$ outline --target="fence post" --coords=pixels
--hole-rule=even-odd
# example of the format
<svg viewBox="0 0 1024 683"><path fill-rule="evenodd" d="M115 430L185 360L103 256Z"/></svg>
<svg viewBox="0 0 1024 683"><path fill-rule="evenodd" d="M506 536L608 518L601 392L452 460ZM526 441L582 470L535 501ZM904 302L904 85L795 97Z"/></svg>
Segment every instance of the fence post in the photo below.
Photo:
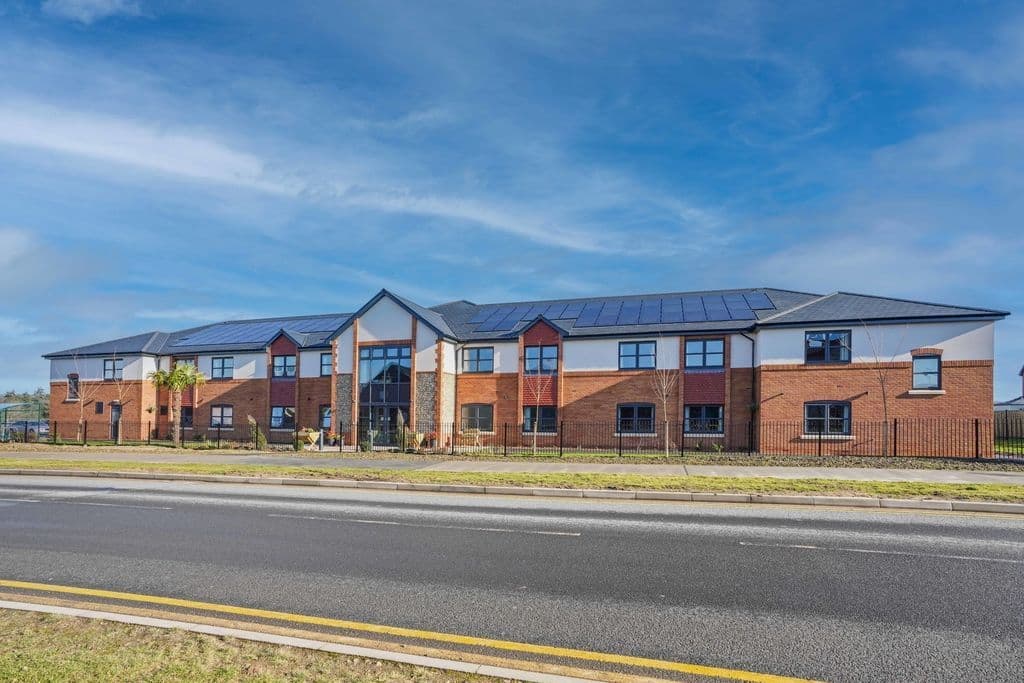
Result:
<svg viewBox="0 0 1024 683"><path fill-rule="evenodd" d="M679 453L680 457L684 457L685 439L685 423L681 422L679 425L680 432L679 435Z"/></svg>
<svg viewBox="0 0 1024 683"><path fill-rule="evenodd" d="M147 421L147 445L151 445L152 439L152 425L151 421Z"/></svg>
<svg viewBox="0 0 1024 683"><path fill-rule="evenodd" d="M559 458L563 457L563 449L564 427L564 420L559 422Z"/></svg>
<svg viewBox="0 0 1024 683"><path fill-rule="evenodd" d="M817 443L817 456L820 457L822 453L821 454L822 444L822 436L824 429L824 424L818 432ZM827 424L827 419L826 422Z"/></svg>
<svg viewBox="0 0 1024 683"><path fill-rule="evenodd" d="M748 456L753 454L753 421L749 419L748 424L747 432L748 440L748 445L747 452Z"/></svg>
<svg viewBox="0 0 1024 683"><path fill-rule="evenodd" d="M59 427L59 423L57 421L53 421L51 427L51 443L56 443L56 440Z"/></svg>
<svg viewBox="0 0 1024 683"><path fill-rule="evenodd" d="M88 421L83 421L82 444L83 446L87 446L87 441Z"/></svg>
<svg viewBox="0 0 1024 683"><path fill-rule="evenodd" d="M618 433L618 456L621 457L623 452L622 430L621 427L617 425Z"/></svg>
<svg viewBox="0 0 1024 683"><path fill-rule="evenodd" d="M507 422L503 424L503 456L506 457L508 456L508 424Z"/></svg>
<svg viewBox="0 0 1024 683"><path fill-rule="evenodd" d="M980 459L980 420L977 418L975 418L974 423L974 431L975 453L975 459Z"/></svg>
<svg viewBox="0 0 1024 683"><path fill-rule="evenodd" d="M222 428L220 424L218 424L217 429L217 448L220 449L221 447L221 432Z"/></svg>
<svg viewBox="0 0 1024 683"><path fill-rule="evenodd" d="M23 422L24 434L24 438L23 436L24 443L29 443L29 433L28 420L24 420Z"/></svg>
<svg viewBox="0 0 1024 683"><path fill-rule="evenodd" d="M455 456L456 452L456 443L457 427L454 421L451 426L452 426L451 435L451 455Z"/></svg>
<svg viewBox="0 0 1024 683"><path fill-rule="evenodd" d="M893 457L898 456L898 418L893 418L893 425L892 448L892 453Z"/></svg>

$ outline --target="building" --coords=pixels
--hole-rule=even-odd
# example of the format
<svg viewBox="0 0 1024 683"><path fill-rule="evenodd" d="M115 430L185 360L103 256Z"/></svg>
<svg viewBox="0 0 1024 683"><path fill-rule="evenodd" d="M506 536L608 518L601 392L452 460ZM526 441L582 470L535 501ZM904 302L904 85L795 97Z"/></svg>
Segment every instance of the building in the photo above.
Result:
<svg viewBox="0 0 1024 683"><path fill-rule="evenodd" d="M250 415L273 437L290 440L293 428L319 426L337 433L351 446L372 430L376 444L393 437L399 425L421 434L427 444L442 448L470 433L475 445L522 437L571 438L578 448L602 448L613 440L670 437L673 444L695 439L725 447L800 452L825 439L847 443L850 452L878 447L878 438L865 439L867 423L925 419L992 420L994 326L1007 312L839 292L826 295L763 288L486 304L461 300L427 308L383 289L355 313L223 322L171 333L153 332L47 354L51 364L51 420L68 426L87 420L120 424L126 438L167 429L167 400L146 381L149 372L183 362L196 363L209 381L183 398L183 426L195 432L243 432ZM927 433L912 436L904 429L900 449L932 449Z"/></svg>
<svg viewBox="0 0 1024 683"><path fill-rule="evenodd" d="M1022 367L1018 374L1021 378L1021 396L1011 400L995 403L995 412L1024 411L1024 367Z"/></svg>

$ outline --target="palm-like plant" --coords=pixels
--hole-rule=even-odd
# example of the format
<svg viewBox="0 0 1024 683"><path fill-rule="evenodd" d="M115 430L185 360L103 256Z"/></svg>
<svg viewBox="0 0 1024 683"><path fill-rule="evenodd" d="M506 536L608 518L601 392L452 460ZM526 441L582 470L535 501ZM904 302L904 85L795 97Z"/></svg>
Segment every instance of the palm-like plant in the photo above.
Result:
<svg viewBox="0 0 1024 683"><path fill-rule="evenodd" d="M161 369L150 373L147 377L157 389L166 389L170 395L170 416L172 440L174 447L180 447L180 412L182 393L189 388L201 385L206 382L206 377L192 364L178 363L169 371Z"/></svg>

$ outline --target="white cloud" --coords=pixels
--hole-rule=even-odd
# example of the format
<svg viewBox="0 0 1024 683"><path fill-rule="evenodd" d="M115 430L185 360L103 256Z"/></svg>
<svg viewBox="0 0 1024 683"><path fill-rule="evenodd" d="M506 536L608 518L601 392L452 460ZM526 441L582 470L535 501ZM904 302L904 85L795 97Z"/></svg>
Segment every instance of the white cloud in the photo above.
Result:
<svg viewBox="0 0 1024 683"><path fill-rule="evenodd" d="M9 102L0 103L0 143L42 150L167 174L194 181L223 183L278 194L295 194L297 189L267 177L264 161L251 154L235 150L211 136L174 127L120 117L111 117L47 106L35 102Z"/></svg>
<svg viewBox="0 0 1024 683"><path fill-rule="evenodd" d="M1012 87L1024 83L1024 18L1019 18L1000 26L985 49L965 49L945 46L919 47L904 51L901 56L911 66L930 75L956 78L972 85L983 87Z"/></svg>
<svg viewBox="0 0 1024 683"><path fill-rule="evenodd" d="M232 310L190 307L184 308L144 309L135 312L134 316L139 319L170 321L179 321L184 320L202 322L218 322L235 319L241 319L252 316L244 312Z"/></svg>
<svg viewBox="0 0 1024 683"><path fill-rule="evenodd" d="M31 345L53 341L57 338L52 335L42 333L38 328L18 318L6 316L0 316L0 343L12 345Z"/></svg>
<svg viewBox="0 0 1024 683"><path fill-rule="evenodd" d="M53 16L72 20L88 25L98 20L118 15L129 16L137 16L141 14L141 9L137 0L45 0L42 5L42 11Z"/></svg>

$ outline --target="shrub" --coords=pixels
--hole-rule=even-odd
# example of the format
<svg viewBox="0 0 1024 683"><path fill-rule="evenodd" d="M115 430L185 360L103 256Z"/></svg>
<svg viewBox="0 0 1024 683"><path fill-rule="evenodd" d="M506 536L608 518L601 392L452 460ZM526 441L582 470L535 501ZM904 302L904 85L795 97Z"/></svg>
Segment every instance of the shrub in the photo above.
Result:
<svg viewBox="0 0 1024 683"><path fill-rule="evenodd" d="M249 425L250 441L251 444L255 444L256 450L265 450L267 446L267 440L265 435L259 427L258 423L255 418L248 414L247 419Z"/></svg>

